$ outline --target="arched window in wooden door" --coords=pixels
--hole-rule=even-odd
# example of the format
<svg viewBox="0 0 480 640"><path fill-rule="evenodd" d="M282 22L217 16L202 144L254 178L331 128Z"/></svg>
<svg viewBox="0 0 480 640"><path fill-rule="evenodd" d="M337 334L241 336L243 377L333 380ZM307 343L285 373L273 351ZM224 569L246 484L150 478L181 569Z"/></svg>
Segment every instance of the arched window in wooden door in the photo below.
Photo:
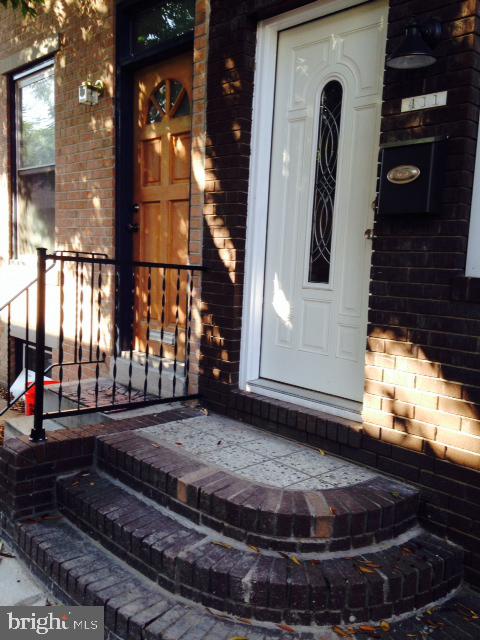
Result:
<svg viewBox="0 0 480 640"><path fill-rule="evenodd" d="M172 118L190 115L190 101L186 90L182 83L174 79L166 79L154 90L149 99L147 111L147 124L156 124L161 122L166 118Z"/></svg>

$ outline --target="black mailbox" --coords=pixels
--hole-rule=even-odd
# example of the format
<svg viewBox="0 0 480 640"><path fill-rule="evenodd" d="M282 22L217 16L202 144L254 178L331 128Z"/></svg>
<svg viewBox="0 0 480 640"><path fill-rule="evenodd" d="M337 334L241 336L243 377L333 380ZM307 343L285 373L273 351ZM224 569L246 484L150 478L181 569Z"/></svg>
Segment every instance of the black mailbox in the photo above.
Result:
<svg viewBox="0 0 480 640"><path fill-rule="evenodd" d="M429 138L425 139L383 145L381 152L381 170L378 211L380 215L419 214L437 213L439 206L439 195L442 184L446 152L446 138Z"/></svg>

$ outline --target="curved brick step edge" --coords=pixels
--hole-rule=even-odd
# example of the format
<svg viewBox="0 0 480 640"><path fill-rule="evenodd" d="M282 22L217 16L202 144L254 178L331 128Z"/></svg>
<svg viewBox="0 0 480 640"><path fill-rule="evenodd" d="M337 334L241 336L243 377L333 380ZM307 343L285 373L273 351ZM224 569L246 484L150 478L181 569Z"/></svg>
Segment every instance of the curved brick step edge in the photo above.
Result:
<svg viewBox="0 0 480 640"><path fill-rule="evenodd" d="M74 429L65 429L49 432L47 441L36 443L31 442L27 436L7 439L0 448L0 510L5 511L12 520L47 513L55 509L55 479L60 475L84 468L88 468L93 464L97 437L110 433L123 433L125 438L133 430L155 425L182 420L201 415L200 411L178 403L174 408L167 408L159 413L132 417Z"/></svg>
<svg viewBox="0 0 480 640"><path fill-rule="evenodd" d="M335 624L352 619L359 621L379 620L418 609L443 597L460 584L462 576L462 552L457 548L426 533L414 536L402 547L393 546L348 558L295 557L295 561L276 552L263 555L249 549L220 544L202 531L182 524L106 479L92 473L60 480L58 484L59 507L70 519L110 550L168 590L205 605L237 616L270 622L307 625L316 624Z"/></svg>
<svg viewBox="0 0 480 640"><path fill-rule="evenodd" d="M102 436L97 440L97 458L99 466L129 486L197 523L200 522L230 537L266 548L278 548L288 551L328 550L333 551L361 547L395 537L410 528L416 521L419 494L417 490L382 476L348 487L318 491L291 491L259 484L219 468L200 462L192 455L150 441L133 433Z"/></svg>
<svg viewBox="0 0 480 640"><path fill-rule="evenodd" d="M65 521L36 524L22 523L7 524L7 538L28 567L47 587L58 600L68 605L104 606L105 626L111 637L127 640L229 640L248 635L249 640L282 640L286 635L278 629L271 629L219 618L198 605L188 603L169 594L92 543ZM320 640L323 634L316 632L301 634L302 640Z"/></svg>

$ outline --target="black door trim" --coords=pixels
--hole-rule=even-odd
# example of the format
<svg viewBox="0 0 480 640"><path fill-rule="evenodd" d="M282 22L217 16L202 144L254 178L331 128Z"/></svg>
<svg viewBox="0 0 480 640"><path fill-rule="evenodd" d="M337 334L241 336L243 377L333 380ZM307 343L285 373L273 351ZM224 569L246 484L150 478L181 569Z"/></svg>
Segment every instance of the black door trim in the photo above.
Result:
<svg viewBox="0 0 480 640"><path fill-rule="evenodd" d="M133 249L132 234L127 228L132 221L134 184L133 147L134 124L133 119L134 75L137 70L187 51L192 50L193 57L193 31L172 41L152 48L139 54L132 54L130 43L131 14L139 7L146 8L145 0L117 0L116 11L116 79L115 102L115 174L116 181L115 192L115 254L116 258L127 263L133 259ZM120 292L117 324L119 332L121 349L129 348L132 337L131 333L133 308L132 291L126 290ZM129 282L127 277L122 281Z"/></svg>

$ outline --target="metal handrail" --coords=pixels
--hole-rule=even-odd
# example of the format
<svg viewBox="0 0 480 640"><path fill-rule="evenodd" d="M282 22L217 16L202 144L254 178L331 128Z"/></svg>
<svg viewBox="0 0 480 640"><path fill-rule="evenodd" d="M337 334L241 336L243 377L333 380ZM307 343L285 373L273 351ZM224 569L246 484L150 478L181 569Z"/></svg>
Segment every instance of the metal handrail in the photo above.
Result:
<svg viewBox="0 0 480 640"><path fill-rule="evenodd" d="M5 407L0 411L0 416L4 415L8 410L12 408L15 404L25 396L28 391L35 387L35 381L33 381L17 396L13 400L9 401ZM71 361L73 362L54 363L48 366L44 371L44 375L50 373L54 368L62 366L71 366L78 365L78 361ZM101 360L90 360L82 361L82 365L105 363L106 359L106 355L104 352Z"/></svg>
<svg viewBox="0 0 480 640"><path fill-rule="evenodd" d="M53 262L47 267L45 263L44 276L53 269L54 269L58 260L72 260L76 261L75 258L82 260L90 259L93 260L104 260L108 259L107 253L93 252L87 252L63 249L65 250L57 250L46 258ZM11 306L21 295L26 294L28 299L28 293L31 287L38 285L39 278L37 269L37 276L16 293L7 301L0 306L0 313ZM4 415L10 409L20 400L25 396L25 394L35 386L35 381L29 384L26 378L24 390L17 396L13 399L8 401L6 405L0 412L0 416ZM48 373L57 365L53 364L46 368L43 373L44 375ZM64 363L64 366L79 364L76 361L71 363ZM97 364L97 359L90 362L85 362L85 364ZM9 309L9 325L10 323L10 311Z"/></svg>
<svg viewBox="0 0 480 640"><path fill-rule="evenodd" d="M80 256L90 256L92 261L96 259L97 256L102 259L108 259L108 255L104 253L75 251L71 250L59 250L54 252L54 254L48 255L47 258L54 261L50 266L46 268L46 274L55 267L55 261L60 259L78 261L74 259ZM38 275L33 280L26 285L11 298L0 307L0 313L31 287L38 283ZM70 252L74 256L67 256Z"/></svg>
<svg viewBox="0 0 480 640"><path fill-rule="evenodd" d="M31 287L39 282L37 277L25 286L19 291L10 299L0 307L0 313L11 304ZM46 274L55 267L55 264L51 264L46 270Z"/></svg>
<svg viewBox="0 0 480 640"><path fill-rule="evenodd" d="M36 344L36 358L35 377L36 397L33 427L29 439L34 442L43 442L46 438L44 419L65 416L72 416L100 411L110 411L143 406L175 400L185 400L198 397L198 393L189 393L189 378L192 332L192 307L195 274L207 270L204 266L199 265L114 259L87 254L66 255L64 251L49 255L46 249L40 247L37 251L38 288L35 338ZM136 269L146 269L145 298L146 311L145 324L145 350L146 356L144 368L143 399L139 402L132 395L133 359L133 342L131 341L129 352L128 383L126 387L127 400L123 400L117 388L118 380L117 360L119 356L120 334L119 319L121 294L127 290L135 291ZM45 343L46 285L46 263L51 260L60 263L60 305L59 362L55 366L60 366L58 395L59 403L58 411L44 411ZM100 359L100 337L102 293L102 278L114 276L113 297L114 305L112 335L113 360L111 396L107 404L99 402L100 363L105 361ZM75 265L75 327L74 362L67 363L63 361L64 329L64 280L65 266L69 263ZM148 390L149 360L153 303L160 307L160 339L158 391L154 398ZM173 367L172 390L169 398L162 395L162 365L164 354L164 339L166 323L173 323L175 329L172 349ZM62 409L63 387L63 366L78 364L75 409ZM88 363L95 364L95 406L81 406L82 368ZM90 358L83 361L83 319L90 317ZM181 394L176 393L178 357L185 359L185 373ZM152 274L155 270L161 271L155 302L152 298L153 291ZM96 357L92 358L93 345L94 309L96 313ZM168 321L166 314L167 300L174 310L174 317ZM133 328L134 308L132 304L131 330ZM167 280L171 283L172 289L167 289ZM85 270L83 265L91 265L91 269ZM184 346L179 352L180 340ZM86 286L88 298L84 295Z"/></svg>
<svg viewBox="0 0 480 640"><path fill-rule="evenodd" d="M142 261L130 261L126 263L125 261L107 258L98 259L94 258L86 258L78 256L67 256L51 254L46 254L45 259L48 260L53 260L61 262L69 262L87 264L98 264L121 267L125 264L135 267L148 268L160 268L180 270L186 270L205 271L205 267L201 265L184 264L166 263Z"/></svg>

